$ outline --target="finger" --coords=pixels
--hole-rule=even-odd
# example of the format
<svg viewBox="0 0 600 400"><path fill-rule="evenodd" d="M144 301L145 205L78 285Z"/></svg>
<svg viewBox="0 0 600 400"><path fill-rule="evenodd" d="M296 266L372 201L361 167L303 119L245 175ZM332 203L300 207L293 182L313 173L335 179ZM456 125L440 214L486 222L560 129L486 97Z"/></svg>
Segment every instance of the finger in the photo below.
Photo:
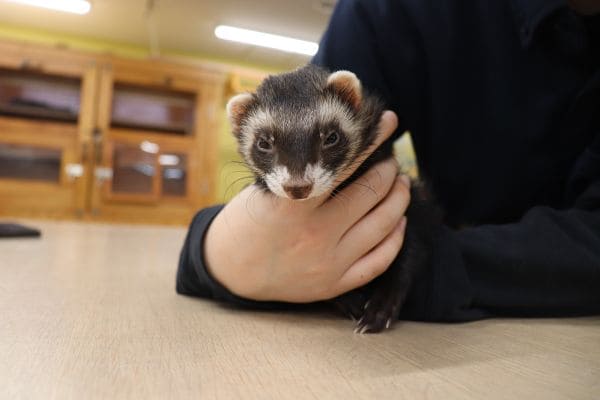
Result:
<svg viewBox="0 0 600 400"><path fill-rule="evenodd" d="M338 244L338 248L341 254L347 257L347 265L355 261L367 253L376 246L390 234L398 224L403 217L410 202L410 190L408 185L403 177L397 177L392 188L386 198L372 210L355 224L343 235Z"/></svg>
<svg viewBox="0 0 600 400"><path fill-rule="evenodd" d="M392 188L396 179L398 172L398 165L395 159L390 158L373 166L361 177L338 193L334 194L326 203L321 206L321 210L326 217L336 222L342 235L345 232L386 197Z"/></svg>
<svg viewBox="0 0 600 400"><path fill-rule="evenodd" d="M401 250L404 239L406 226L406 219L404 216L400 222L390 234L379 244L363 257L359 259L350 266L342 276L334 289L335 296L365 285L386 271Z"/></svg>
<svg viewBox="0 0 600 400"><path fill-rule="evenodd" d="M364 151L360 154L356 161L352 163L351 167L344 171L338 178L341 183L351 176L362 163L386 140L394 133L398 125L398 120L396 114L391 111L384 111L379 121L377 130L379 131L372 144Z"/></svg>
<svg viewBox="0 0 600 400"><path fill-rule="evenodd" d="M366 150L361 153L353 163L336 178L336 182L342 182L349 178L368 157L386 140L394 133L398 125L398 120L396 114L392 111L387 110L383 112L378 124L378 132L373 142ZM322 204L330 197L330 192L327 192L319 197Z"/></svg>

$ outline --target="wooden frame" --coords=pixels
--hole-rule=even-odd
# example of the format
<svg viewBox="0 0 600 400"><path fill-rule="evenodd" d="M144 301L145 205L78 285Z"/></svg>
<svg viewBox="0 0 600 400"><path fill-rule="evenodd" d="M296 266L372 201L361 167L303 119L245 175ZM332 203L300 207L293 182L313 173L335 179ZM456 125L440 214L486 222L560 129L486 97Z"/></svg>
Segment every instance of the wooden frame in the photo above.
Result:
<svg viewBox="0 0 600 400"><path fill-rule="evenodd" d="M119 202L142 203L146 204L155 203L159 200L161 189L160 168L158 155L153 155L154 161L153 165L155 173L152 179L152 186L151 190L148 194L124 193L115 192L113 188L114 180L114 176L104 182L102 189L103 199L112 202ZM108 167L115 171L115 162L114 158L115 150L117 145L124 145L128 147L138 147L141 142L128 143L123 141L109 140L104 144L104 156L103 158L106 162Z"/></svg>

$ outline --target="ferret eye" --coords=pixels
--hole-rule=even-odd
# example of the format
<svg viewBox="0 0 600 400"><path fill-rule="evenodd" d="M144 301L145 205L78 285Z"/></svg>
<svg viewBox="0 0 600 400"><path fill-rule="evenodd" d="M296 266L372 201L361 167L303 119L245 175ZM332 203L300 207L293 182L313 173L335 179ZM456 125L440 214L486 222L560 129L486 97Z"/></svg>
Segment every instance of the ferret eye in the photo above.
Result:
<svg viewBox="0 0 600 400"><path fill-rule="evenodd" d="M323 147L326 148L332 147L338 143L340 138L338 133L335 131L331 131L325 138L323 142Z"/></svg>
<svg viewBox="0 0 600 400"><path fill-rule="evenodd" d="M259 137L256 143L256 147L261 151L267 153L271 152L273 148L273 145L267 140L261 137Z"/></svg>

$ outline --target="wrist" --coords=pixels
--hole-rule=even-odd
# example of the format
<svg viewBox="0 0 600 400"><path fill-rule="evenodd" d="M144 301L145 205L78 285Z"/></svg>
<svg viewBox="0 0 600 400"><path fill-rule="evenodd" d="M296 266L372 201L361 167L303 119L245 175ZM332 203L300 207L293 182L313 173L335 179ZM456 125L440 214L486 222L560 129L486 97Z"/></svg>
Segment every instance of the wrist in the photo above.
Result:
<svg viewBox="0 0 600 400"><path fill-rule="evenodd" d="M261 291L258 287L255 276L251 275L247 270L246 266L253 263L240 260L241 249L232 247L233 241L227 231L227 224L224 223L224 212L221 212L212 222L207 231L203 245L204 265L209 276L219 285L232 294L239 297L252 300L261 300Z"/></svg>

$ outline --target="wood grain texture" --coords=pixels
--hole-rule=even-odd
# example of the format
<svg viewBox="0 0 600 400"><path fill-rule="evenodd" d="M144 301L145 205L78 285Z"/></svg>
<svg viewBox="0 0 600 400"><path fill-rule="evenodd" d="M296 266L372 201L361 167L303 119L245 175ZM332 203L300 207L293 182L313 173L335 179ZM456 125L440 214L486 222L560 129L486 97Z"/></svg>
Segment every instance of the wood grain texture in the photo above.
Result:
<svg viewBox="0 0 600 400"><path fill-rule="evenodd" d="M380 335L366 336L352 334L352 323L320 308L299 312L262 312L237 310L208 301L180 296L173 290L178 253L186 232L181 228L28 221L43 230L43 238L0 240L0 399L436 399L597 399L600 392L600 318L512 320L500 319L461 324L398 323L392 331Z"/></svg>

